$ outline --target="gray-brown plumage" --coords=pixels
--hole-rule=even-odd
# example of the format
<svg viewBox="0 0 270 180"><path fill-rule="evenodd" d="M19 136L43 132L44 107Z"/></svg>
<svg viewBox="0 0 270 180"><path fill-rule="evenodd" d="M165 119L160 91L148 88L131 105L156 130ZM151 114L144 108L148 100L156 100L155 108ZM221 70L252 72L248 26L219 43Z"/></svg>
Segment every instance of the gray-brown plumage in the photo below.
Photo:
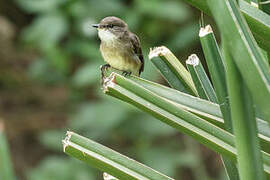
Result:
<svg viewBox="0 0 270 180"><path fill-rule="evenodd" d="M126 75L131 73L135 75L139 76L144 69L144 59L143 57L139 39L135 34L129 31L128 26L124 21L119 18L112 16L102 19L101 22L98 24L92 26L98 28L98 34L101 41L100 48L101 53L104 59L108 64L102 67L106 67L110 66L114 68L123 71Z"/></svg>

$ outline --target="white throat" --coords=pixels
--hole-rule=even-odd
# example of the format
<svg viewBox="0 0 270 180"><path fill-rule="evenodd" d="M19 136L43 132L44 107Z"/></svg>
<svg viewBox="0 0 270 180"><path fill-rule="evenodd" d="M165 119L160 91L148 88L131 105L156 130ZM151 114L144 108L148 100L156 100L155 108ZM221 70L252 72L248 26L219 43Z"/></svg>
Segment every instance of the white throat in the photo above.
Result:
<svg viewBox="0 0 270 180"><path fill-rule="evenodd" d="M117 39L117 37L112 33L108 30L104 29L99 29L98 31L98 35L100 39L104 42L109 43Z"/></svg>

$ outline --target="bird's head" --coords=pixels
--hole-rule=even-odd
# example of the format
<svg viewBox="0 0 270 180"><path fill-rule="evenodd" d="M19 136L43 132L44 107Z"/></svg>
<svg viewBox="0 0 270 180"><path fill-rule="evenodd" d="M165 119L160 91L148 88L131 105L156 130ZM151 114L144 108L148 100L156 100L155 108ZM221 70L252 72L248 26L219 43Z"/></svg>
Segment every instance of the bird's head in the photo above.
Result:
<svg viewBox="0 0 270 180"><path fill-rule="evenodd" d="M98 34L100 39L105 42L112 41L116 39L122 34L126 31L127 31L128 27L126 23L124 21L117 17L111 16L107 17L105 17L105 18L101 20L99 24L93 24L92 27L94 27L98 29Z"/></svg>

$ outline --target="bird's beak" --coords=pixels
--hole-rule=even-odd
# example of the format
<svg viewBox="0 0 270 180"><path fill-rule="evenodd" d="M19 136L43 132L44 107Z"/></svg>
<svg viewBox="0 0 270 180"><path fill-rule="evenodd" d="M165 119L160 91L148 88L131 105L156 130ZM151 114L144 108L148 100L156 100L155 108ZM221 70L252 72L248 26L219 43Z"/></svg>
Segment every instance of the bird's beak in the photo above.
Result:
<svg viewBox="0 0 270 180"><path fill-rule="evenodd" d="M97 28L99 27L99 24L92 24L92 27Z"/></svg>

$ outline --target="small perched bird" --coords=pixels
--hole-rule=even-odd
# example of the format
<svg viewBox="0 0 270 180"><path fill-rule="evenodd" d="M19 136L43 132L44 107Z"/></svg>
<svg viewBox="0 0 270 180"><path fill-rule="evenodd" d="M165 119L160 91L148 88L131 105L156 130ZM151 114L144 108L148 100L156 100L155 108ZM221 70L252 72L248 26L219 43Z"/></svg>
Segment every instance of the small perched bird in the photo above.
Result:
<svg viewBox="0 0 270 180"><path fill-rule="evenodd" d="M144 59L143 57L139 39L135 34L129 31L128 26L124 21L117 17L109 16L101 20L99 24L93 24L92 26L98 29L98 35L101 41L100 48L101 53L104 59L108 64L103 65L101 69L103 72L106 68L111 67L123 71L123 74L126 75L132 74L138 76L139 76L144 69Z"/></svg>

